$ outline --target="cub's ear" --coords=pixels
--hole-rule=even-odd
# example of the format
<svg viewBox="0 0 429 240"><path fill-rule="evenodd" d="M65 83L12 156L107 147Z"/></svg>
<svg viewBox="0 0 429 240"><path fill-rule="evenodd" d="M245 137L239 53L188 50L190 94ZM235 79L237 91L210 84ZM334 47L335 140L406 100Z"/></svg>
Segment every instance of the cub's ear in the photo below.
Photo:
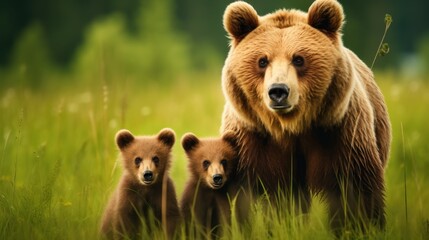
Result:
<svg viewBox="0 0 429 240"><path fill-rule="evenodd" d="M259 23L259 17L257 13L253 7L249 4L245 2L241 1L237 1L230 4L226 9L224 13L223 20L223 24L225 29L228 33L232 41L232 45L237 45L245 36L258 27Z"/></svg>
<svg viewBox="0 0 429 240"><path fill-rule="evenodd" d="M308 11L308 24L313 27L323 32L330 34L334 34L341 31L342 26L344 22L344 16L343 9L340 3L335 0L316 0L310 7Z"/></svg>
<svg viewBox="0 0 429 240"><path fill-rule="evenodd" d="M115 138L116 139L116 143L120 150L122 150L126 147L132 142L133 142L135 138L134 137L131 132L125 129L121 129L123 130L118 131Z"/></svg>
<svg viewBox="0 0 429 240"><path fill-rule="evenodd" d="M175 134L173 130L169 128L165 128L161 130L158 135L158 140L162 142L167 146L171 148L174 145L175 141Z"/></svg>
<svg viewBox="0 0 429 240"><path fill-rule="evenodd" d="M182 138L182 145L184 149L187 153L193 149L198 145L200 141L199 140L195 135L191 133L186 133Z"/></svg>
<svg viewBox="0 0 429 240"><path fill-rule="evenodd" d="M237 138L236 134L232 131L227 131L223 133L222 138L223 140L229 144L234 148L238 147Z"/></svg>

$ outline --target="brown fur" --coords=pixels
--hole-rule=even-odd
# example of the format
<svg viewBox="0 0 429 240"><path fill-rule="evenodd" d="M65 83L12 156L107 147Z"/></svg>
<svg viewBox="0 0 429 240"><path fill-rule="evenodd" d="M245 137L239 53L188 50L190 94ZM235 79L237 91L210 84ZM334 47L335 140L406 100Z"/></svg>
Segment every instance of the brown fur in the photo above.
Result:
<svg viewBox="0 0 429 240"><path fill-rule="evenodd" d="M231 38L231 47L223 69L222 84L226 100L221 131L234 131L240 148L239 176L243 184L252 189L251 194L258 194L259 179L269 193L275 193L279 187L286 194L292 191L301 204L301 211L306 212L310 206L311 192L322 194L328 203L332 229L343 228L348 222L363 223L368 220L381 227L385 225L384 180L384 169L387 163L391 139L390 124L386 106L382 95L374 80L371 70L352 52L343 45L341 37L344 16L342 6L336 0L316 0L306 13L295 10L282 10L260 17L250 5L244 2L235 2L229 5L224 14L224 25ZM278 103L268 94L276 83L288 87L286 98Z"/></svg>
<svg viewBox="0 0 429 240"><path fill-rule="evenodd" d="M170 153L175 140L174 132L170 129L164 129L156 136L147 137L139 136L135 137L127 130L122 130L117 133L116 138L116 142L121 153L124 171L117 188L110 199L103 216L101 228L101 233L106 237L110 239L124 238L129 237L133 239L138 237L141 232L153 233L153 220L157 220L159 225L164 227L164 231L171 237L174 235L180 219L180 213L176 197L175 189L172 181L168 176L168 171L170 167L171 158ZM147 229L142 229L142 222L147 220L146 225ZM146 175L148 171L152 171L152 179ZM166 188L163 195L163 187L167 187ZM149 217L152 213L154 218Z"/></svg>
<svg viewBox="0 0 429 240"><path fill-rule="evenodd" d="M233 197L235 191L234 182L235 172L237 160L237 152L235 149L235 136L230 133L226 133L220 138L206 138L200 139L188 132L182 139L182 145L189 159L189 168L191 175L186 185L181 201L181 210L188 229L188 234L197 234L198 238L203 236L208 237L214 237L220 233L219 228L230 222L231 212L229 197ZM222 176L222 183L217 185L214 180L214 176Z"/></svg>

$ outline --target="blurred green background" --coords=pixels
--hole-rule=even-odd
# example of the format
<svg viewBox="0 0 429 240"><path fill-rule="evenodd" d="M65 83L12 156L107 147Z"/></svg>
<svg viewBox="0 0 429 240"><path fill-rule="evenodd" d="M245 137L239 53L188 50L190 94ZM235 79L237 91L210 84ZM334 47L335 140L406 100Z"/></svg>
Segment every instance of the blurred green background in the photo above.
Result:
<svg viewBox="0 0 429 240"><path fill-rule="evenodd" d="M115 133L123 127L138 135L156 134L161 128L170 127L176 131L176 143L173 150L174 160L171 172L179 197L188 176L185 155L180 145L180 137L188 131L202 137L218 135L224 101L220 84L221 69L228 50L228 41L222 25L223 12L229 1L191 0L38 0L2 0L0 4L0 239L97 239L98 223L108 197L116 185L121 172L117 150L113 140ZM385 96L391 118L393 133L391 157L386 171L388 227L379 239L426 239L429 234L429 210L426 206L429 199L429 128L428 124L429 96L429 28L428 1L419 0L403 1L367 0L362 1L342 1L346 15L346 24L344 28L344 44L360 56L370 66L385 28L384 19L386 13L392 14L393 21L385 40L390 45L390 54L377 59L374 69L376 80ZM276 228L279 235L294 239L324 239L332 237L329 231L324 203L316 199L308 224L287 228L283 222L264 215L255 220L253 228L232 234L234 239L263 238L275 238ZM279 8L298 8L306 11L312 0L269 1L249 1L261 16ZM281 215L280 220L290 218Z"/></svg>

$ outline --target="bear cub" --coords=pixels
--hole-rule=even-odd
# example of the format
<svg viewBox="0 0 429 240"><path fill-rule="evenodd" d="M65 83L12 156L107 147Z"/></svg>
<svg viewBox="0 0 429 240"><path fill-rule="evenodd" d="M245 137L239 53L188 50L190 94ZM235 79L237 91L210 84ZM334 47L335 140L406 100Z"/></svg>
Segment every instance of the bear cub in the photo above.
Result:
<svg viewBox="0 0 429 240"><path fill-rule="evenodd" d="M135 136L127 130L120 130L116 135L116 143L120 151L122 158L122 164L124 169L122 177L105 210L101 226L101 232L104 237L111 239L124 238L138 238L142 233L150 235L154 232L153 218L155 220L157 227L162 226L165 233L171 238L174 234L180 220L180 213L176 197L175 189L172 181L168 175L171 161L171 151L175 141L175 134L173 130L169 129L163 129L155 136ZM142 226L146 226L145 230Z"/></svg>
<svg viewBox="0 0 429 240"><path fill-rule="evenodd" d="M221 232L216 230L221 226L229 223L231 215L230 199L232 199L235 191L232 183L235 176L235 171L238 159L238 154L236 150L235 138L232 133L227 132L220 138L202 138L200 139L191 133L185 134L182 139L182 145L186 153L189 160L189 170L191 174L190 178L187 183L181 199L181 208L182 214L186 223L188 234L197 234L197 236L214 237Z"/></svg>

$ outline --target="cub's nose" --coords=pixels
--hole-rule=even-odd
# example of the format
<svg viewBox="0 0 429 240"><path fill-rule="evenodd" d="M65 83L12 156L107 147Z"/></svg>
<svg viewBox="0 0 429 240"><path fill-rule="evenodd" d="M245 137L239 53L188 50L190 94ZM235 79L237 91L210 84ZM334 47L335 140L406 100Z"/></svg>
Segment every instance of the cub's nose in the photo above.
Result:
<svg viewBox="0 0 429 240"><path fill-rule="evenodd" d="M269 89L268 94L271 100L275 102L276 103L282 103L288 97L289 93L289 87L285 84L281 84L275 83L277 84L272 84Z"/></svg>
<svg viewBox="0 0 429 240"><path fill-rule="evenodd" d="M223 179L222 175L218 174L215 174L213 177L213 182L217 185L221 185L223 181Z"/></svg>
<svg viewBox="0 0 429 240"><path fill-rule="evenodd" d="M144 171L143 175L144 181L145 181L149 182L153 180L153 172L148 170L146 171Z"/></svg>

